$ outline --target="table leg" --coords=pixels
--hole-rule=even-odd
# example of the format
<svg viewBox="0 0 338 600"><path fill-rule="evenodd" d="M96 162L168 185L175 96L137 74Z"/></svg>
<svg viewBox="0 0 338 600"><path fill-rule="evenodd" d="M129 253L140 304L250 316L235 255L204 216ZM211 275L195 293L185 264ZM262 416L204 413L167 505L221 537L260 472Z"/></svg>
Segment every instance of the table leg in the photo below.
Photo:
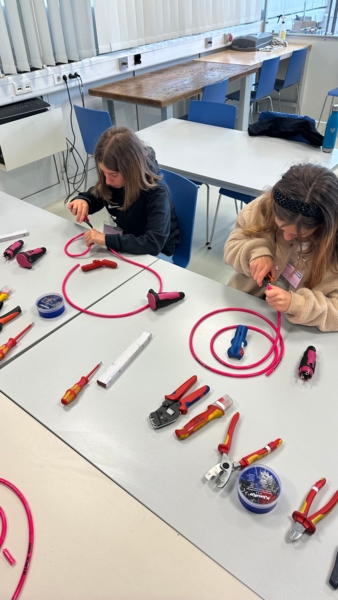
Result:
<svg viewBox="0 0 338 600"><path fill-rule="evenodd" d="M249 123L250 102L251 92L252 79L252 75L244 77L240 79L240 101L238 111L237 129L247 131Z"/></svg>
<svg viewBox="0 0 338 600"><path fill-rule="evenodd" d="M102 98L103 110L108 111L110 115L113 127L114 126L116 126L115 110L114 106L114 102L113 100L109 100L105 98Z"/></svg>
<svg viewBox="0 0 338 600"><path fill-rule="evenodd" d="M161 108L161 121L163 121L173 117L173 105L171 105Z"/></svg>

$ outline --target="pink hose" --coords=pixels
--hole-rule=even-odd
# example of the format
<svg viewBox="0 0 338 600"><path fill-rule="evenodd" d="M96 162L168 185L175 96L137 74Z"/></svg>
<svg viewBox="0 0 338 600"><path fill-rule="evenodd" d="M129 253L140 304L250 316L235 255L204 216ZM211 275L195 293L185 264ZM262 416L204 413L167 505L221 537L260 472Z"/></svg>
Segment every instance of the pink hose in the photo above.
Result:
<svg viewBox="0 0 338 600"><path fill-rule="evenodd" d="M8 481L0 478L0 483L10 488L18 497L21 501L25 509L28 521L28 549L25 562L24 568L22 573L18 584L13 596L11 600L17 600L22 588L25 581L30 564L31 559L33 550L34 536L34 528L32 516L31 511L27 502L21 491Z"/></svg>
<svg viewBox="0 0 338 600"><path fill-rule="evenodd" d="M79 264L77 264L68 272L63 281L62 286L62 292L65 298L70 305L81 312L93 316L105 318L121 318L131 316L141 312L145 310L149 307L149 303L148 303L137 309L125 313L111 314L100 313L88 310L77 305L71 301L66 290L66 285L68 280L71 275L79 266ZM160 287L158 293L162 292L163 288L163 281L159 274L149 266L144 265L120 255L112 249L110 250L115 256L124 261L147 270L155 275L159 281ZM68 252L68 246L74 241L85 234L81 233L68 241L64 248L65 253L69 256L73 257L77 256L81 256L89 251L91 247L87 248L85 252L81 254L73 255Z"/></svg>
<svg viewBox="0 0 338 600"><path fill-rule="evenodd" d="M5 540L7 529L7 522L5 514L1 506L0 508L0 514L1 524L2 530L1 528L0 543L0 550Z"/></svg>
<svg viewBox="0 0 338 600"><path fill-rule="evenodd" d="M244 378L255 377L265 373L267 377L276 369L284 354L284 343L280 332L281 322L281 315L279 311L277 314L278 322L277 327L268 319L264 315L248 309L240 308L222 308L208 313L199 319L192 329L189 338L189 348L194 358L203 366L209 370L220 375L237 378ZM235 312L233 311L244 312L259 317L267 323L273 330L276 334L275 339L263 330L255 327L248 326L248 329L258 332L268 338L271 342L272 346L266 355L257 362L250 365L242 365L240 366L225 362L217 355L214 349L214 345L216 340L222 333L231 329L236 329L236 325L225 327L215 333L211 339L210 346L211 353L217 361L229 368L240 370L244 369L249 370L258 366L264 362L270 357L273 352L274 356L273 359L264 369L250 373L239 374L221 370L211 366L206 363L199 358L194 348L194 335L198 327L208 318L216 314L224 312Z"/></svg>
<svg viewBox="0 0 338 600"><path fill-rule="evenodd" d="M88 246L86 250L84 252L75 254L71 254L68 250L69 245L73 243L74 241L78 239L84 235L84 233L80 233L80 234L72 238L65 244L64 248L64 252L65 252L67 256L74 258L82 256L88 253L90 250L92 246L93 245Z"/></svg>

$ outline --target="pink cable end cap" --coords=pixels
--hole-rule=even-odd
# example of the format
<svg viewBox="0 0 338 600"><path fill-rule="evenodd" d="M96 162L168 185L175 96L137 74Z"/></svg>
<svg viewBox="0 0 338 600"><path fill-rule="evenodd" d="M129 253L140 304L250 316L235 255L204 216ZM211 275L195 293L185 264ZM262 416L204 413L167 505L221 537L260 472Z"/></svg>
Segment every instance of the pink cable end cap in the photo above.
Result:
<svg viewBox="0 0 338 600"><path fill-rule="evenodd" d="M16 560L15 559L7 549L4 549L3 552L4 555L7 560L10 564L12 566L14 566L16 564Z"/></svg>
<svg viewBox="0 0 338 600"><path fill-rule="evenodd" d="M267 290L271 290L272 288L272 287L269 283L267 286Z"/></svg>

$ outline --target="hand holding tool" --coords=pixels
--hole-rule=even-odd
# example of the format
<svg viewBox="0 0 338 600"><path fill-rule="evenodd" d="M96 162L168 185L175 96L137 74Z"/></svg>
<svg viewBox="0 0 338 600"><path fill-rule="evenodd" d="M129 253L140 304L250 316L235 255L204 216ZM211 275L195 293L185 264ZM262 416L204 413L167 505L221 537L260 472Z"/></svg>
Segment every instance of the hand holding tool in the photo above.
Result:
<svg viewBox="0 0 338 600"><path fill-rule="evenodd" d="M88 217L85 217L83 220L83 222L87 224L90 228L93 228L93 226L89 220Z"/></svg>
<svg viewBox="0 0 338 600"><path fill-rule="evenodd" d="M16 259L18 263L21 267L30 269L32 268L32 264L42 257L46 252L47 251L45 247L41 247L33 250L31 250L24 252L19 252L16 257Z"/></svg>
<svg viewBox="0 0 338 600"><path fill-rule="evenodd" d="M150 289L147 295L148 302L151 309L155 311L161 308L177 302L185 298L185 294L182 292L161 292L157 293L152 289Z"/></svg>
<svg viewBox="0 0 338 600"><path fill-rule="evenodd" d="M306 381L312 378L314 374L316 365L316 348L313 346L309 346L304 353L299 366L298 371L298 376L302 379Z"/></svg>
<svg viewBox="0 0 338 600"><path fill-rule="evenodd" d="M0 346L0 361L3 360L10 350L11 349L17 344L17 340L27 332L34 324L35 323L32 323L29 325L23 330L13 338L11 338L4 344Z"/></svg>
<svg viewBox="0 0 338 600"><path fill-rule="evenodd" d="M272 272L268 272L264 278L263 277L263 281L267 284L270 284L274 282L274 278L271 273Z"/></svg>
<svg viewBox="0 0 338 600"><path fill-rule="evenodd" d="M0 318L0 331L2 331L3 326L10 321L17 317L21 312L21 308L22 307L18 306L17 307L5 314Z"/></svg>
<svg viewBox="0 0 338 600"><path fill-rule="evenodd" d="M239 360L244 356L244 349L247 345L246 337L248 330L248 326L238 325L236 329L235 335L231 342L231 346L227 352L229 358L235 358Z"/></svg>
<svg viewBox="0 0 338 600"><path fill-rule="evenodd" d="M93 368L87 376L82 376L80 380L69 389L65 393L61 400L62 405L67 405L73 401L77 396L85 385L89 383L89 380L92 376L102 364L101 362Z"/></svg>
<svg viewBox="0 0 338 600"><path fill-rule="evenodd" d="M299 539L306 530L311 536L316 530L316 524L328 514L335 506L338 502L338 492L337 490L328 503L312 515L308 515L312 503L319 490L325 485L327 479L323 478L317 481L308 494L300 510L301 511L294 511L292 515L293 523L290 533L290 537L292 541Z"/></svg>
<svg viewBox="0 0 338 600"><path fill-rule="evenodd" d="M104 267L113 268L113 269L117 268L117 262L106 259L100 260L95 259L93 262L86 265L81 266L81 270L85 272L99 268Z"/></svg>
<svg viewBox="0 0 338 600"><path fill-rule="evenodd" d="M183 398L186 393L197 381L197 376L194 375L184 383L170 395L165 395L165 400L157 411L150 413L149 418L154 429L160 428L170 424L176 421L180 414L186 414L190 406L209 392L210 387L206 385L196 390Z"/></svg>
<svg viewBox="0 0 338 600"><path fill-rule="evenodd" d="M206 425L206 424L214 419L222 417L227 409L232 406L233 402L231 398L227 394L217 400L212 404L207 407L207 410L201 413L192 419L181 429L175 431L176 436L181 440L185 439Z"/></svg>
<svg viewBox="0 0 338 600"><path fill-rule="evenodd" d="M18 240L11 245L4 251L3 256L8 260L10 260L14 258L19 251L20 251L24 244L24 240Z"/></svg>
<svg viewBox="0 0 338 600"><path fill-rule="evenodd" d="M221 461L214 466L204 475L207 480L217 477L217 487L222 488L227 484L234 470L242 470L243 468L264 457L271 452L275 450L282 444L282 440L279 438L268 444L263 448L246 456L239 461L235 462L231 461L228 454L230 450L234 431L240 415L238 411L233 417L228 428L224 444L218 445L218 450L222 455Z"/></svg>

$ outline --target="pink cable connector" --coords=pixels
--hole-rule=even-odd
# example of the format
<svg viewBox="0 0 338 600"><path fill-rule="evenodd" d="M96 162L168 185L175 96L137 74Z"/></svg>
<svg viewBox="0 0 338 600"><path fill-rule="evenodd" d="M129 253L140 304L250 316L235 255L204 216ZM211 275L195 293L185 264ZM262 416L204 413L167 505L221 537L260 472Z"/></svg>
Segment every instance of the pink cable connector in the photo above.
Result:
<svg viewBox="0 0 338 600"><path fill-rule="evenodd" d="M12 484L8 481L0 478L0 483L10 488L18 497L21 501L25 509L28 521L28 548L25 562L24 566L19 582L11 600L17 600L22 588L25 581L30 564L31 559L33 550L34 536L34 528L32 516L30 508L25 498L19 489ZM4 525L3 517L0 512L2 522ZM1 534L1 538L3 537Z"/></svg>

